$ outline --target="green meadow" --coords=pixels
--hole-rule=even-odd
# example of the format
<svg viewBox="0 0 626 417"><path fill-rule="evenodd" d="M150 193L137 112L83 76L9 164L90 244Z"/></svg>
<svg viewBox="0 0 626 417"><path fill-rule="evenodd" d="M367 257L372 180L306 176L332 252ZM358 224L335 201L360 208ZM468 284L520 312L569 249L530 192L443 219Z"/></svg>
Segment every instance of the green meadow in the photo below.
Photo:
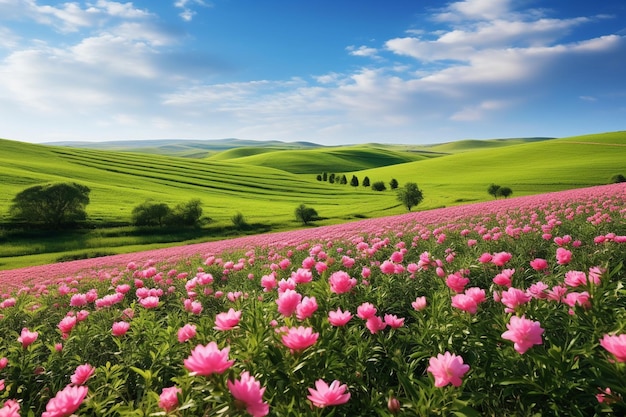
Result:
<svg viewBox="0 0 626 417"><path fill-rule="evenodd" d="M144 148L136 142L128 145L117 143L114 150L104 144L76 146L37 145L0 139L0 223L6 225L12 198L20 191L34 185L53 182L78 182L91 188L90 203L87 207L91 229L46 235L25 231L0 230L0 270L68 259L134 251L170 245L219 239L239 234L284 230L302 227L294 218L294 208L303 203L316 209L321 218L314 226L345 222L358 219L405 213L388 184L393 177L402 185L407 182L416 182L424 194L424 201L414 211L492 199L485 191L490 183L511 187L514 196L534 194L604 184L615 174L626 174L626 132L607 133L555 139L536 138L501 140L471 140L428 146L374 144L332 147L303 143L288 144L272 143L255 147L248 140L211 146L199 141L188 143L151 143ZM147 200L175 205L192 199L201 199L204 214L212 220L198 230L140 230L129 225L133 208ZM323 172L346 175L348 182L355 174L361 183L366 175L371 182L384 181L388 189L379 193L363 186L355 187L319 181L315 177ZM243 214L250 227L246 230L235 230L230 219L237 213Z"/></svg>

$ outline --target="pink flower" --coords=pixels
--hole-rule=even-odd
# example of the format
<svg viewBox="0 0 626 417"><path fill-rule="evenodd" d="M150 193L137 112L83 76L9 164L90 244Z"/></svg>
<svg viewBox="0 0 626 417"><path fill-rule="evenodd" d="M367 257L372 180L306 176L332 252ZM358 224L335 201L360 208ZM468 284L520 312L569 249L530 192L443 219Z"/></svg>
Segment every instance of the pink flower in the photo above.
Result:
<svg viewBox="0 0 626 417"><path fill-rule="evenodd" d="M84 364L77 367L74 373L71 377L71 383L75 385L84 385L87 380L94 374L95 368L88 364Z"/></svg>
<svg viewBox="0 0 626 417"><path fill-rule="evenodd" d="M546 295L545 290L547 290L548 286L544 283L540 281L537 282L533 284L527 289L526 294L536 299L543 299L547 298L547 293Z"/></svg>
<svg viewBox="0 0 626 417"><path fill-rule="evenodd" d="M128 331L130 327L130 323L123 321L119 321L121 322L117 322L113 323L112 328L112 334L117 337L125 335L127 331Z"/></svg>
<svg viewBox="0 0 626 417"><path fill-rule="evenodd" d="M511 253L505 252L494 253L492 260L490 261L495 265L500 267L506 264L512 257Z"/></svg>
<svg viewBox="0 0 626 417"><path fill-rule="evenodd" d="M19 413L20 407L19 403L16 401L11 399L6 401L5 402L2 408L0 408L0 416L5 417L20 417Z"/></svg>
<svg viewBox="0 0 626 417"><path fill-rule="evenodd" d="M67 417L73 414L81 405L88 392L88 388L85 386L68 385L62 390L58 392L55 397L49 400L46 406L46 410L42 415L42 417Z"/></svg>
<svg viewBox="0 0 626 417"><path fill-rule="evenodd" d="M521 290L516 288L510 288L507 290L502 292L501 297L501 302L507 307L504 312L513 312L517 307L526 303L530 301L531 297Z"/></svg>
<svg viewBox="0 0 626 417"><path fill-rule="evenodd" d="M158 307L159 301L159 297L157 296L149 296L147 297L139 300L139 302L144 308L149 309L155 308Z"/></svg>
<svg viewBox="0 0 626 417"><path fill-rule="evenodd" d="M241 318L242 311L236 311L231 307L228 312L224 312L220 313L216 316L214 329L223 331L230 330L237 326Z"/></svg>
<svg viewBox="0 0 626 417"><path fill-rule="evenodd" d="M509 323L507 325L507 331L502 334L502 338L514 342L514 348L518 353L523 354L534 345L539 345L543 343L542 336L544 329L540 327L540 322L527 319L523 315L522 317L512 316Z"/></svg>
<svg viewBox="0 0 626 417"><path fill-rule="evenodd" d="M468 278L464 277L457 272L453 274L448 275L445 281L447 286L453 291L457 293L462 293L465 287L470 281Z"/></svg>
<svg viewBox="0 0 626 417"><path fill-rule="evenodd" d="M457 294L452 297L451 302L452 306L459 309L474 315L477 312L478 304L473 297L464 294Z"/></svg>
<svg viewBox="0 0 626 417"><path fill-rule="evenodd" d="M348 311L342 312L341 308L339 308L335 311L329 311L328 315L328 319L331 325L339 327L346 325L348 321L352 318L352 314Z"/></svg>
<svg viewBox="0 0 626 417"><path fill-rule="evenodd" d="M552 301L560 302L565 294L567 293L567 289L565 286L561 285L557 285L557 286L552 287L552 289L548 290L546 296L546 298Z"/></svg>
<svg viewBox="0 0 626 417"><path fill-rule="evenodd" d="M308 327L299 326L301 327L292 327L287 329L287 333L282 336L282 343L287 347L293 351L301 351L315 344L319 337L319 333L313 333L313 328Z"/></svg>
<svg viewBox="0 0 626 417"><path fill-rule="evenodd" d="M309 317L311 317L314 312L318 310L318 305L315 297L308 297L306 295L298 305L296 309L296 316L298 320L303 320Z"/></svg>
<svg viewBox="0 0 626 417"><path fill-rule="evenodd" d="M545 270L548 266L548 264L546 260L541 258L536 258L530 261L530 266L536 271L540 271Z"/></svg>
<svg viewBox="0 0 626 417"><path fill-rule="evenodd" d="M478 259L479 262L485 264L483 263L488 263L492 261L493 257L490 253L483 253Z"/></svg>
<svg viewBox="0 0 626 417"><path fill-rule="evenodd" d="M236 403L238 409L245 407L247 412L254 417L261 417L266 416L269 412L269 404L263 402L263 398L262 397L266 389L261 387L259 382L245 370L241 375L239 380L232 381L228 380L227 383L228 389L236 400L235 405Z"/></svg>
<svg viewBox="0 0 626 417"><path fill-rule="evenodd" d="M261 285L264 289L265 292L269 292L271 289L275 288L278 284L276 280L276 278L274 274L268 274L270 275L265 275L261 277Z"/></svg>
<svg viewBox="0 0 626 417"><path fill-rule="evenodd" d="M177 334L177 338L180 343L183 343L191 339L196 336L196 326L192 324L185 324L183 327L178 330Z"/></svg>
<svg viewBox="0 0 626 417"><path fill-rule="evenodd" d="M493 278L493 282L498 285L503 286L510 288L512 284L512 275L514 274L515 270L516 269L506 269L502 271L502 272L498 274Z"/></svg>
<svg viewBox="0 0 626 417"><path fill-rule="evenodd" d="M190 371L192 375L199 375L208 376L215 373L221 374L233 365L234 360L228 360L228 358L230 347L225 347L224 349L220 350L215 342L211 342L205 346L198 345L193 349L190 356L184 360L184 366Z"/></svg>
<svg viewBox="0 0 626 417"><path fill-rule="evenodd" d="M21 343L23 348L26 348L38 339L38 332L32 332L27 329L28 328L23 328L20 335L17 340L20 344Z"/></svg>
<svg viewBox="0 0 626 417"><path fill-rule="evenodd" d="M427 305L427 301L425 296L420 296L422 297L417 297L416 300L411 303L412 307L417 311L420 311L426 308Z"/></svg>
<svg viewBox="0 0 626 417"><path fill-rule="evenodd" d="M387 325L387 323L377 316L371 316L373 317L369 317L366 321L366 326L371 333L375 334L384 329Z"/></svg>
<svg viewBox="0 0 626 417"><path fill-rule="evenodd" d="M393 274L395 271L395 265L393 262L386 260L380 266L381 272L383 272L385 274Z"/></svg>
<svg viewBox="0 0 626 417"><path fill-rule="evenodd" d="M4 369L8 364L8 358L4 357L3 357L1 358L0 359L0 370Z"/></svg>
<svg viewBox="0 0 626 417"><path fill-rule="evenodd" d="M162 409L167 413L171 412L177 407L179 403L178 398L178 394L183 392L181 389L174 386L170 387L163 388L159 398L158 406Z"/></svg>
<svg viewBox="0 0 626 417"><path fill-rule="evenodd" d="M557 264L561 265L565 265L569 263L571 263L570 262L572 258L572 252L568 250L561 247L557 248L556 253Z"/></svg>
<svg viewBox="0 0 626 417"><path fill-rule="evenodd" d="M435 387L442 387L451 384L458 388L462 383L461 379L469 369L469 365L463 363L462 357L446 351L443 355L439 354L435 357L431 357L429 361L429 367L426 369L435 377Z"/></svg>
<svg viewBox="0 0 626 417"><path fill-rule="evenodd" d="M290 316L296 311L297 307L303 297L298 293L294 290L288 289L281 293L280 293L279 297L275 300L278 305L278 310L282 315L286 316Z"/></svg>
<svg viewBox="0 0 626 417"><path fill-rule="evenodd" d="M356 278L351 278L347 272L341 271L335 271L329 278L330 288L331 292L338 294L345 293L351 291L354 286L356 286L357 282Z"/></svg>
<svg viewBox="0 0 626 417"><path fill-rule="evenodd" d="M341 385L340 381L335 380L329 385L321 379L320 379L315 382L315 389L312 388L308 388L310 394L307 397L315 407L322 408L335 405L340 405L348 402L350 398L350 394L347 390L347 385Z"/></svg>
<svg viewBox="0 0 626 417"><path fill-rule="evenodd" d="M75 316L66 316L61 320L57 326L62 333L65 334L69 334L76 324L77 322L77 317Z"/></svg>
<svg viewBox="0 0 626 417"><path fill-rule="evenodd" d="M626 334L614 335L605 334L603 338L600 341L600 345L608 351L613 354L618 362L626 362Z"/></svg>
<svg viewBox="0 0 626 417"><path fill-rule="evenodd" d="M357 316L362 319L366 320L375 315L377 311L377 309L370 303L364 302L366 303L361 304L357 309Z"/></svg>
<svg viewBox="0 0 626 417"><path fill-rule="evenodd" d="M0 379L0 391L3 391L5 388L5 383L4 379ZM2 416L2 413L0 409L0 416Z"/></svg>
<svg viewBox="0 0 626 417"><path fill-rule="evenodd" d="M291 277L297 284L304 283L308 283L312 281L312 273L310 270L302 268L298 268L297 272L292 272Z"/></svg>
<svg viewBox="0 0 626 417"><path fill-rule="evenodd" d="M385 314L384 317L384 322L388 325L393 328L399 328L403 326L404 324L404 318L399 318L395 315L389 314Z"/></svg>

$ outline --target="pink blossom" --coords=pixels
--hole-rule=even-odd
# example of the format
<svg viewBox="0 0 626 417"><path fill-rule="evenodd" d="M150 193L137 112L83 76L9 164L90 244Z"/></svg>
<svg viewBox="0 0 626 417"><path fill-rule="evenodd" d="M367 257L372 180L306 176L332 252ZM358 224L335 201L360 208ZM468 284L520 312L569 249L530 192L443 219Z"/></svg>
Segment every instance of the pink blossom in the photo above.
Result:
<svg viewBox="0 0 626 417"><path fill-rule="evenodd" d="M95 368L88 364L82 364L84 365L79 365L76 369L74 373L71 377L71 383L75 385L84 385L87 380L94 374Z"/></svg>
<svg viewBox="0 0 626 417"><path fill-rule="evenodd" d="M383 272L385 274L393 274L395 271L395 265L393 262L386 260L380 266L381 272Z"/></svg>
<svg viewBox="0 0 626 417"><path fill-rule="evenodd" d="M548 264L546 260L541 258L536 258L530 261L530 265L534 270L539 271L545 270L548 266Z"/></svg>
<svg viewBox="0 0 626 417"><path fill-rule="evenodd" d="M328 315L328 319L331 325L339 327L346 325L348 321L352 318L352 314L348 311L343 312L340 307L335 311L329 311Z"/></svg>
<svg viewBox="0 0 626 417"><path fill-rule="evenodd" d="M184 360L184 365L191 373L191 375L197 375L208 376L215 373L221 374L231 367L234 363L234 360L229 360L228 356L230 349L228 346L220 350L215 342L211 341L206 346L198 345L191 351L191 354L188 358Z"/></svg>
<svg viewBox="0 0 626 417"><path fill-rule="evenodd" d="M530 301L531 297L521 290L516 288L510 288L507 290L502 292L501 297L501 302L507 307L504 312L513 312L517 307L526 303Z"/></svg>
<svg viewBox="0 0 626 417"><path fill-rule="evenodd" d="M366 320L375 315L377 311L373 304L365 302L358 307L357 308L357 316L362 319Z"/></svg>
<svg viewBox="0 0 626 417"><path fill-rule="evenodd" d="M310 394L307 397L315 407L322 408L329 406L340 405L348 402L351 397L346 384L341 385L339 381L335 380L329 385L321 379L320 379L315 382L315 389L311 388L308 388Z"/></svg>
<svg viewBox="0 0 626 417"><path fill-rule="evenodd" d="M357 284L357 280L355 278L351 278L347 272L341 271L336 271L331 275L329 279L330 287L331 292L338 294L345 293L351 291L353 287Z"/></svg>
<svg viewBox="0 0 626 417"><path fill-rule="evenodd" d="M80 307L85 305L88 303L86 294L75 294L71 297L70 302L70 306L73 307Z"/></svg>
<svg viewBox="0 0 626 417"><path fill-rule="evenodd" d="M561 265L565 265L571 262L572 256L572 252L568 250L561 247L557 248L556 253L557 264Z"/></svg>
<svg viewBox="0 0 626 417"><path fill-rule="evenodd" d="M2 408L0 408L0 416L5 417L20 417L19 413L20 407L19 403L16 401L11 399L6 401L5 402Z"/></svg>
<svg viewBox="0 0 626 417"><path fill-rule="evenodd" d="M616 360L619 362L626 362L626 334L614 335L605 334L603 338L600 341L600 345L609 352L614 355Z"/></svg>
<svg viewBox="0 0 626 417"><path fill-rule="evenodd" d="M196 335L196 326L192 324L186 324L178 330L177 334L177 338L180 343L183 343L195 337Z"/></svg>
<svg viewBox="0 0 626 417"><path fill-rule="evenodd" d="M8 364L8 359L7 357L3 357L1 358L0 359L0 370L4 369Z"/></svg>
<svg viewBox="0 0 626 417"><path fill-rule="evenodd" d="M304 320L307 318L311 317L314 312L318 310L318 305L315 297L311 297L305 296L301 301L296 308L296 316L298 320Z"/></svg>
<svg viewBox="0 0 626 417"><path fill-rule="evenodd" d="M605 269L600 267L595 266L589 268L588 276L590 282L597 286L600 285L601 280L601 276L607 271Z"/></svg>
<svg viewBox="0 0 626 417"><path fill-rule="evenodd" d="M420 311L426 308L427 305L427 301L425 296L420 296L422 297L417 297L416 300L411 303L412 307L417 311Z"/></svg>
<svg viewBox="0 0 626 417"><path fill-rule="evenodd" d="M523 354L534 345L539 345L543 343L542 336L544 329L540 327L540 322L527 319L524 317L512 316L507 326L507 330L502 334L502 338L514 342L514 348L518 353Z"/></svg>
<svg viewBox="0 0 626 417"><path fill-rule="evenodd" d="M171 412L177 407L179 403L178 399L178 395L182 393L182 390L175 386L163 388L161 393L159 397L158 406L162 409L167 413Z"/></svg>
<svg viewBox="0 0 626 417"><path fill-rule="evenodd" d="M525 293L529 296L536 299L546 299L547 295L545 291L548 287L544 282L538 281L530 286Z"/></svg>
<svg viewBox="0 0 626 417"><path fill-rule="evenodd" d="M389 314L385 314L384 317L384 322L392 328L399 328L403 326L404 324L404 318L399 318L395 315Z"/></svg>
<svg viewBox="0 0 626 417"><path fill-rule="evenodd" d="M237 326L241 318L242 311L237 311L231 308L226 312L218 313L215 319L215 324L214 329L222 331L230 330Z"/></svg>
<svg viewBox="0 0 626 417"><path fill-rule="evenodd" d="M484 264L492 261L493 257L490 253L483 253L478 259L479 262Z"/></svg>
<svg viewBox="0 0 626 417"><path fill-rule="evenodd" d="M17 340L20 344L21 343L23 348L26 348L38 339L38 332L32 332L27 329L28 328L23 328L20 335Z"/></svg>
<svg viewBox="0 0 626 417"><path fill-rule="evenodd" d="M500 267L505 265L512 257L511 253L505 252L494 253L492 260L491 258L491 262L495 265Z"/></svg>
<svg viewBox="0 0 626 417"><path fill-rule="evenodd" d="M470 282L469 278L463 277L459 272L453 274L449 274L446 279L446 285L453 291L457 293L463 293L465 286Z"/></svg>
<svg viewBox="0 0 626 417"><path fill-rule="evenodd" d="M548 289L546 297L547 299L552 301L561 302L563 297L567 292L567 288L562 285L558 285L553 287L549 291Z"/></svg>
<svg viewBox="0 0 626 417"><path fill-rule="evenodd" d="M129 329L131 325L127 322L123 321L120 321L118 322L113 323L112 328L112 332L113 336L119 337L125 335Z"/></svg>
<svg viewBox="0 0 626 417"><path fill-rule="evenodd" d="M302 299L302 295L296 292L295 290L288 289L281 293L276 300L278 307L278 312L287 317L292 315L296 310L298 305Z"/></svg>
<svg viewBox="0 0 626 417"><path fill-rule="evenodd" d="M287 333L282 336L282 343L293 351L301 351L313 345L317 340L319 336L319 333L313 333L313 328L307 327L299 326L301 327L292 327L287 329Z"/></svg>
<svg viewBox="0 0 626 417"><path fill-rule="evenodd" d="M512 284L512 275L514 274L515 270L516 269L506 269L502 271L502 272L498 274L493 278L493 282L498 285L503 286L510 288Z"/></svg>
<svg viewBox="0 0 626 417"><path fill-rule="evenodd" d="M591 305L589 292L586 291L582 292L573 292L569 293L562 299L563 303L573 308L577 305L585 309L590 309ZM570 309L569 313L572 315L574 314L574 310Z"/></svg>
<svg viewBox="0 0 626 417"><path fill-rule="evenodd" d="M68 385L62 390L58 392L55 397L49 400L46 406L46 410L42 415L42 417L67 417L73 414L81 405L88 392L88 388L85 386Z"/></svg>
<svg viewBox="0 0 626 417"><path fill-rule="evenodd" d="M373 317L369 317L366 321L366 326L371 333L375 334L384 329L387 325L387 323L377 316L371 316Z"/></svg>
<svg viewBox="0 0 626 417"><path fill-rule="evenodd" d="M587 278L585 273L581 271L575 271L571 270L566 272L564 282L567 286L574 287L583 286L587 284Z"/></svg>
<svg viewBox="0 0 626 417"><path fill-rule="evenodd" d="M273 288L277 287L278 283L277 283L275 275L273 273L271 274L262 276L261 279L261 285L264 289L265 292L269 292Z"/></svg>
<svg viewBox="0 0 626 417"><path fill-rule="evenodd" d="M69 334L71 331L75 326L77 322L77 317L75 316L66 316L61 320L57 326L62 333L65 334Z"/></svg>
<svg viewBox="0 0 626 417"><path fill-rule="evenodd" d="M235 403L238 409L245 407L247 413L254 417L261 417L266 416L269 412L269 404L263 402L263 395L265 391L265 388L260 386L260 382L255 380L254 376L250 376L249 372L243 371L239 380L228 380L227 383L228 389L236 400Z"/></svg>
<svg viewBox="0 0 626 417"><path fill-rule="evenodd" d="M473 297L464 294L457 294L452 297L451 302L452 306L459 309L474 315L477 311L478 304Z"/></svg>
<svg viewBox="0 0 626 417"><path fill-rule="evenodd" d="M306 283L308 283L312 281L312 274L310 270L302 268L298 268L297 272L292 272L291 277L297 284Z"/></svg>
<svg viewBox="0 0 626 417"><path fill-rule="evenodd" d="M461 379L469 370L469 365L463 363L463 358L447 351L443 354L438 354L437 357L431 357L429 360L429 365L427 369L435 378L435 387L443 387L450 384L458 388L462 383Z"/></svg>

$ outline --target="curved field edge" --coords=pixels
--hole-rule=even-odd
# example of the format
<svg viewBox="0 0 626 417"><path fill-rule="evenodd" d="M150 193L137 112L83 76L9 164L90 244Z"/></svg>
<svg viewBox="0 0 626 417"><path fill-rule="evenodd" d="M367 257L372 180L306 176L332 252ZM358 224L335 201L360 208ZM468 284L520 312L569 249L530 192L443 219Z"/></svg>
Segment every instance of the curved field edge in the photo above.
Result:
<svg viewBox="0 0 626 417"><path fill-rule="evenodd" d="M239 252L257 247L276 248L294 247L305 242L324 242L340 240L349 240L359 236L402 233L418 226L432 227L453 224L461 219L480 218L506 212L516 212L525 209L537 209L564 200L577 202L592 199L601 201L616 197L626 201L626 183L591 187L457 206L379 218L362 220L349 223L284 232L263 234L224 240L95 258L9 270L0 271L0 291L7 292L29 285L45 285L53 283L61 277L76 276L96 276L109 270L124 269L129 262L143 263L153 259L168 263L176 263L186 258L211 256L235 251ZM622 218L626 217L626 209L622 208L620 212Z"/></svg>

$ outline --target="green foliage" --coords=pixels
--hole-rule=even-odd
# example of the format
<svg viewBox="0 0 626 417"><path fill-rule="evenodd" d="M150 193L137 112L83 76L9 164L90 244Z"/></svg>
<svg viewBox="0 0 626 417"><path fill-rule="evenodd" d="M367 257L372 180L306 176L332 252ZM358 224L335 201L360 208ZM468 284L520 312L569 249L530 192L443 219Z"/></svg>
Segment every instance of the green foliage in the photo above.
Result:
<svg viewBox="0 0 626 417"><path fill-rule="evenodd" d="M231 217L231 221L236 230L248 230L250 227L245 217L242 213L238 212L236 214Z"/></svg>
<svg viewBox="0 0 626 417"><path fill-rule="evenodd" d="M60 183L54 184L40 185L28 188L20 192L13 198L10 212L14 220L26 222L33 224L41 224L47 227L58 229L69 224L86 219L85 206L90 203L89 195L90 191L89 187L75 183Z"/></svg>
<svg viewBox="0 0 626 417"><path fill-rule="evenodd" d="M314 208L308 207L304 204L300 204L295 210L295 215L296 219L306 225L318 218L318 213Z"/></svg>
<svg viewBox="0 0 626 417"><path fill-rule="evenodd" d="M353 175L350 182L350 185L354 187L358 187L359 185L359 181L357 176L355 175Z"/></svg>
<svg viewBox="0 0 626 417"><path fill-rule="evenodd" d="M384 191L386 190L386 186L384 182L382 181L377 181L373 183L371 187L373 191Z"/></svg>
<svg viewBox="0 0 626 417"><path fill-rule="evenodd" d="M369 177L365 176L362 183L363 187L369 187L370 185L370 181Z"/></svg>
<svg viewBox="0 0 626 417"><path fill-rule="evenodd" d="M493 183L488 187L487 192L487 193L497 199L498 195L499 195L500 185L498 185Z"/></svg>
<svg viewBox="0 0 626 417"><path fill-rule="evenodd" d="M405 186L397 191L397 199L410 211L412 207L416 206L423 201L423 193L418 187L416 183L409 182L405 184Z"/></svg>
<svg viewBox="0 0 626 417"><path fill-rule="evenodd" d="M157 226L162 227L167 224L167 219L171 216L172 212L171 208L166 203L158 203L147 201L135 207L132 212L132 223L137 226Z"/></svg>
<svg viewBox="0 0 626 417"><path fill-rule="evenodd" d="M392 190L397 189L399 185L398 181L394 178L392 178L392 180L390 182L390 187Z"/></svg>
<svg viewBox="0 0 626 417"><path fill-rule="evenodd" d="M193 199L185 203L181 203L175 206L166 221L168 225L179 226L198 226L203 215L202 202L198 199Z"/></svg>
<svg viewBox="0 0 626 417"><path fill-rule="evenodd" d="M619 183L626 182L626 176L625 176L622 174L616 174L612 176L610 180L610 183Z"/></svg>
<svg viewBox="0 0 626 417"><path fill-rule="evenodd" d="M514 193L510 187L502 186L504 187L500 187L497 191L497 195L506 198L507 198Z"/></svg>

